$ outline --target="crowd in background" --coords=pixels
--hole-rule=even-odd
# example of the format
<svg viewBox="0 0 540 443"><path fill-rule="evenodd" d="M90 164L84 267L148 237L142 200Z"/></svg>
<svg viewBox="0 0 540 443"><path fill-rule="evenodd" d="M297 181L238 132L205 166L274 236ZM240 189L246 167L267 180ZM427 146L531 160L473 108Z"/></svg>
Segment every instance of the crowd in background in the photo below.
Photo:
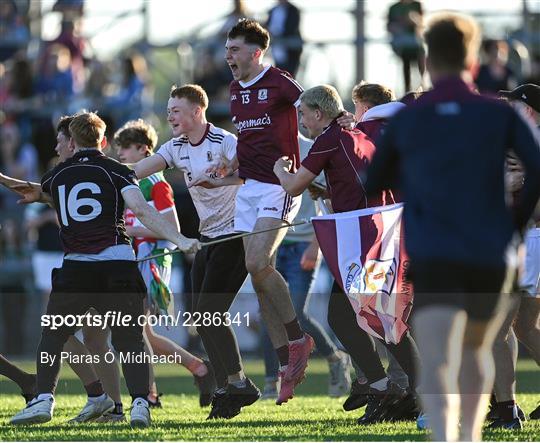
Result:
<svg viewBox="0 0 540 443"><path fill-rule="evenodd" d="M59 35L48 42L32 36L29 16L30 1L1 0L0 5L0 170L7 175L23 180L38 181L42 173L55 163L55 123L60 116L73 113L81 109L97 110L107 124L109 136L128 120L150 115L159 108L164 116L165 103L155 103L152 72L147 65L145 54L137 49L124 49L116 59L106 62L96 57L82 31L84 19L84 0L58 0L52 9L62 15ZM35 340L27 340L29 333L23 320L31 313L37 316L44 305L40 293L46 291L31 263L36 253L61 253L54 213L45 207L17 205L17 195L0 187L0 323L4 329L0 352L9 355L33 352ZM211 103L227 103L228 85L232 77L223 57L223 43L228 29L240 18L252 16L241 0L233 0L233 8L215 37L194 46L194 66L192 82L199 84L207 91ZM301 11L291 2L280 0L267 14L266 26L272 34L272 56L274 65L295 74L301 69L303 41L300 32ZM420 85L411 85L410 64L415 61L423 74L423 51L418 39L422 11L420 2L400 1L394 10L389 11L388 29L392 36L392 47L404 64L404 80L407 91ZM508 64L509 46L504 40L486 40L483 45L485 63L479 67L476 80L480 92L495 92L512 88L523 81ZM197 236L198 220L180 175L168 177L173 187L183 232L187 237ZM189 292L189 257L176 257L176 265L184 268L184 278L175 289L180 292ZM224 109L214 109L217 116L225 116L229 113L225 105Z"/></svg>

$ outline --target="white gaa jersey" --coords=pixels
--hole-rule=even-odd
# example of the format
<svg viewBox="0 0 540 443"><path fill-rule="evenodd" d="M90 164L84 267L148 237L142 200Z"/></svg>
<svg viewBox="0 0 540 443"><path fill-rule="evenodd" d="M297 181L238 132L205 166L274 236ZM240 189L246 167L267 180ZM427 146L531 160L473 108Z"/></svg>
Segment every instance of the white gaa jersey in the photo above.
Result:
<svg viewBox="0 0 540 443"><path fill-rule="evenodd" d="M191 144L186 135L171 139L160 147L157 153L164 158L169 168L176 167L184 173L186 184L206 173L207 169L218 164L223 156L230 160L235 156L237 140L236 136L209 123L202 141L195 145ZM228 234L234 233L235 199L239 186L227 186L211 189L196 186L188 189L200 219L199 231L202 235L212 238Z"/></svg>

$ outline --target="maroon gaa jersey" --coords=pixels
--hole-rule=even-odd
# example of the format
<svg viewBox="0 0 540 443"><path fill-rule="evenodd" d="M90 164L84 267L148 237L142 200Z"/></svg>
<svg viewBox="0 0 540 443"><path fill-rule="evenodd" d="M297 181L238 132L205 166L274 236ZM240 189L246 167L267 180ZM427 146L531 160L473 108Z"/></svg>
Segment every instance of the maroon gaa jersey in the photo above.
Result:
<svg viewBox="0 0 540 443"><path fill-rule="evenodd" d="M344 212L386 204L384 192L377 196L368 199L365 193L362 178L375 152L375 147L369 138L362 132L356 129L350 130L344 129L334 120L315 140L306 158L302 161L302 165L315 175L324 170L325 175L334 212Z"/></svg>
<svg viewBox="0 0 540 443"><path fill-rule="evenodd" d="M296 107L303 89L287 72L268 65L259 75L249 82L233 81L230 85L230 108L232 120L238 131L237 156L239 163L239 174L241 178L248 178L267 183L281 184L273 172L273 167L277 159L283 156L289 157L293 162L296 169L299 165L298 126Z"/></svg>

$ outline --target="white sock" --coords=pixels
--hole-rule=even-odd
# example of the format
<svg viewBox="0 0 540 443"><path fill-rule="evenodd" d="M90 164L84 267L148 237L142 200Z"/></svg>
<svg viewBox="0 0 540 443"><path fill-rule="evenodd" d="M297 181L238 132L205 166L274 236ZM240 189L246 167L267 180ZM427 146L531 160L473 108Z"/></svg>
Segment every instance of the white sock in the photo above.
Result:
<svg viewBox="0 0 540 443"><path fill-rule="evenodd" d="M386 390L388 381L388 378L386 377L383 378L375 382L370 384L370 388L371 387L379 391L383 391Z"/></svg>
<svg viewBox="0 0 540 443"><path fill-rule="evenodd" d="M104 393L102 395L95 397L88 397L88 402L98 402L106 399L107 395L108 394Z"/></svg>
<svg viewBox="0 0 540 443"><path fill-rule="evenodd" d="M37 396L37 400L46 400L53 399L54 401L54 397L52 393L42 393Z"/></svg>
<svg viewBox="0 0 540 443"><path fill-rule="evenodd" d="M280 371L285 372L287 371L288 365L282 365L284 366L280 366Z"/></svg>

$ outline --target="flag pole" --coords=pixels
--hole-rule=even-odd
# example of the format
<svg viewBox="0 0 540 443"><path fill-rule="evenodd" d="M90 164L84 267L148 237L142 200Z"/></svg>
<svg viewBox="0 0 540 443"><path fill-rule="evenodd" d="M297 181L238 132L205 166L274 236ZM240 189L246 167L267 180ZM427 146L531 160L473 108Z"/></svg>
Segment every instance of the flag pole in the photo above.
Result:
<svg viewBox="0 0 540 443"><path fill-rule="evenodd" d="M274 228L270 228L257 231L243 233L236 235L207 242L201 243L201 247L209 246L221 243L232 240L243 238L254 235L272 231L307 224L312 222L306 219L302 219L301 221L295 223L282 225L282 226ZM183 251L177 249L170 251L150 256L135 260L137 262L142 262L169 255Z"/></svg>

